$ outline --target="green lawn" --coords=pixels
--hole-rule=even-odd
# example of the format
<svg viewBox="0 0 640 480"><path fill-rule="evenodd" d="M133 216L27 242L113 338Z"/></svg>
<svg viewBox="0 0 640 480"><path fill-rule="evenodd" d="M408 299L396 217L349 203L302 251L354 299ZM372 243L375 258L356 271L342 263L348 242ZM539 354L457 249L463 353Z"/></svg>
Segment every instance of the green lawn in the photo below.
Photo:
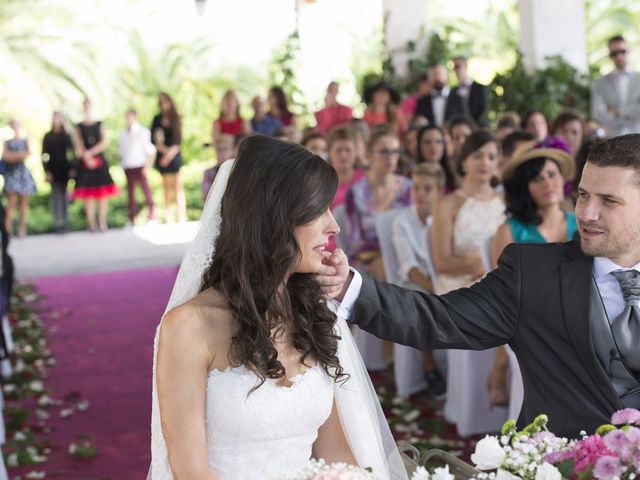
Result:
<svg viewBox="0 0 640 480"><path fill-rule="evenodd" d="M198 161L194 160L185 165L181 171L184 180L187 203L187 212L189 220L195 220L199 219L203 201L200 187L203 171L211 165L211 161ZM53 219L49 204L49 188L47 184L39 186L39 193L30 198L30 209L28 217L28 234L48 233L53 231ZM110 172L115 182L121 189L121 195L110 200L109 205L108 223L111 228L123 227L128 221L126 182L123 170L117 166L110 167ZM164 218L161 175L151 168L148 172L148 176L159 219ZM83 230L87 228L82 201L73 201L69 207L70 230ZM148 216L141 189L137 188L136 197L141 210L137 220L144 222Z"/></svg>

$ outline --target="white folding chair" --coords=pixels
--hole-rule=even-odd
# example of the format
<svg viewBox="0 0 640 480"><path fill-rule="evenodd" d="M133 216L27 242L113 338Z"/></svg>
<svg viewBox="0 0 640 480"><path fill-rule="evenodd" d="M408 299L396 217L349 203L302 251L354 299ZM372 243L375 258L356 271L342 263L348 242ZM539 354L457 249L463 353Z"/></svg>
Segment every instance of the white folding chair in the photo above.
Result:
<svg viewBox="0 0 640 480"><path fill-rule="evenodd" d="M522 376L516 356L512 349L507 344L505 347L509 359L510 379L510 394L508 412L509 419L517 420L520 414L523 402L524 396L523 381Z"/></svg>
<svg viewBox="0 0 640 480"><path fill-rule="evenodd" d="M394 343L394 375L397 395L404 398L425 389L428 385L425 379L421 352L414 348ZM403 282L399 274L399 263L392 237L392 224L398 213L397 209L379 215L376 222L376 228L384 266L387 282L408 288L419 289L417 285ZM435 357L441 371L446 370L446 365L442 366L445 361L446 355L442 352L436 352Z"/></svg>

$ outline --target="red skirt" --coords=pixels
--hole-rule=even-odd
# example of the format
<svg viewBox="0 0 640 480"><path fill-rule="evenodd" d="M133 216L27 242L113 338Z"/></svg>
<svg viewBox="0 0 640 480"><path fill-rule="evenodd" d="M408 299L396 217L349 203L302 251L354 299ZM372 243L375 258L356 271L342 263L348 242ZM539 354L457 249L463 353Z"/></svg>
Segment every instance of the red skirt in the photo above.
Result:
<svg viewBox="0 0 640 480"><path fill-rule="evenodd" d="M84 200L93 199L99 199L108 198L119 195L120 191L116 184L111 184L102 186L94 187L76 187L72 193L71 198L75 200L76 199Z"/></svg>

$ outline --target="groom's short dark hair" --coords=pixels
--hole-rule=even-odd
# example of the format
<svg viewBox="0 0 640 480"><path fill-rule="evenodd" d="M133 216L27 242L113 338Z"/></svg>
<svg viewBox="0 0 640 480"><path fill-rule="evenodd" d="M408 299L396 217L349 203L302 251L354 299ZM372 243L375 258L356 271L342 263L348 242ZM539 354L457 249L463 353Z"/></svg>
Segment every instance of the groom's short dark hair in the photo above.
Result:
<svg viewBox="0 0 640 480"><path fill-rule="evenodd" d="M640 182L640 134L628 134L594 142L588 153L587 162L599 167L616 167L629 168L635 171L639 184Z"/></svg>

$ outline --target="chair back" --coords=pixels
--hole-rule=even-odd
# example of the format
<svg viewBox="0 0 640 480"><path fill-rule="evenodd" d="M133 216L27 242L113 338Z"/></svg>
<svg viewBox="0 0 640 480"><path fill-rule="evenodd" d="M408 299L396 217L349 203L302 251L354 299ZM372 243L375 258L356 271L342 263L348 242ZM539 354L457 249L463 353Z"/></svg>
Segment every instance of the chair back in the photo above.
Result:
<svg viewBox="0 0 640 480"><path fill-rule="evenodd" d="M385 272L385 278L387 282L397 285L401 285L401 280L399 277L399 263L393 243L392 238L392 223L397 216L400 210L396 209L379 214L376 219L376 230Z"/></svg>

